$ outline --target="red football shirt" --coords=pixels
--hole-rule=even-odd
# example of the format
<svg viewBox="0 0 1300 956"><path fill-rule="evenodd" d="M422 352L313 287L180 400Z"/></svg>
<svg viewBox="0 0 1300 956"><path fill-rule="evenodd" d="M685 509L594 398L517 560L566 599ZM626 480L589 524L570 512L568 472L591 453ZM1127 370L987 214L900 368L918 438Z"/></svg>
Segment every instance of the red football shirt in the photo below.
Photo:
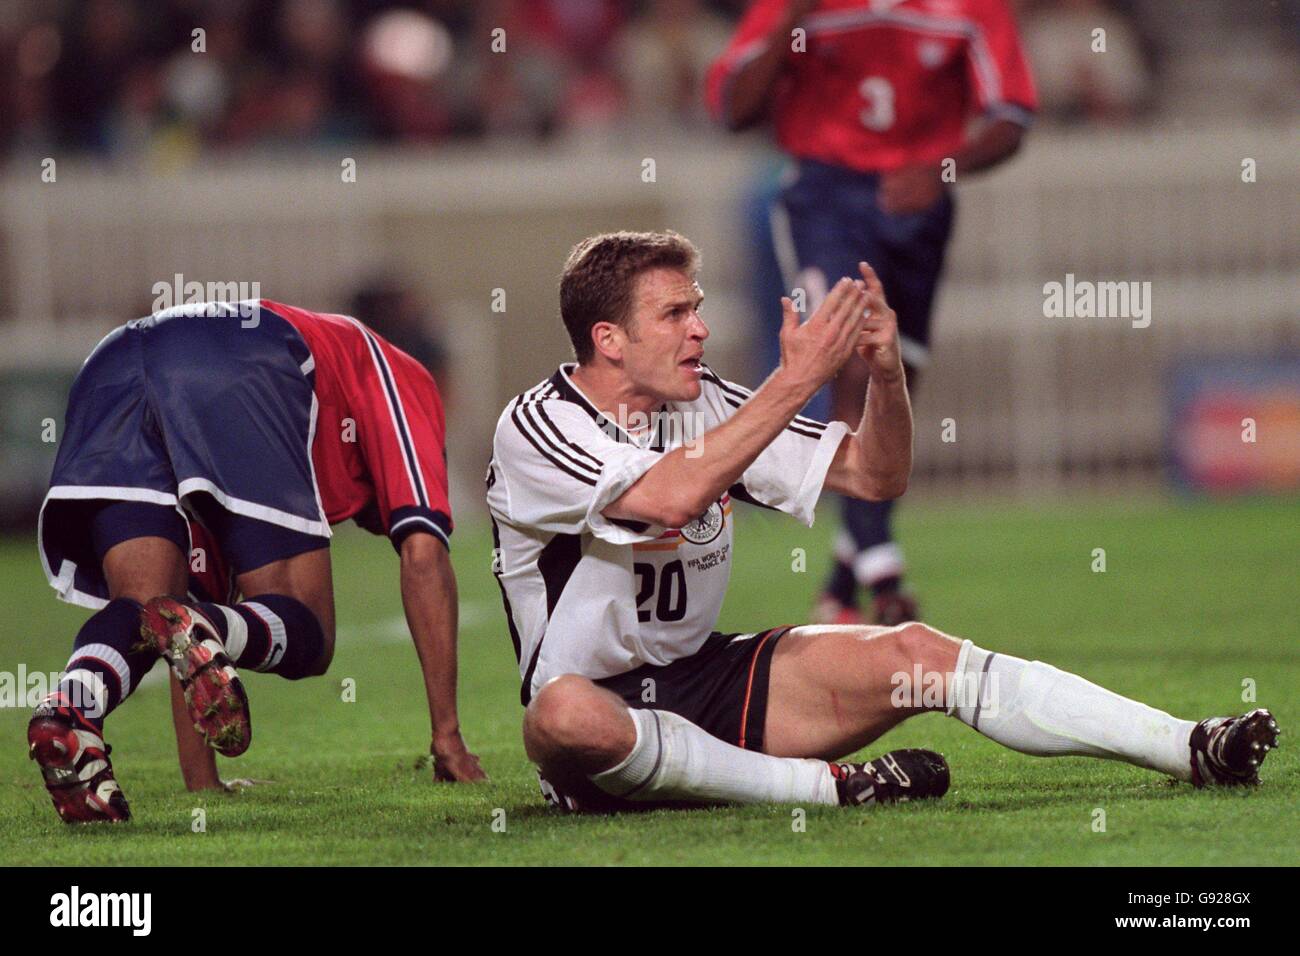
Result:
<svg viewBox="0 0 1300 956"><path fill-rule="evenodd" d="M314 312L269 300L259 300L259 307L290 322L311 351L301 370L313 378L311 459L322 511L331 526L351 518L371 532L388 535L397 549L412 531L430 532L448 545L452 527L448 497L444 411L436 382L424 366L360 322L347 316ZM211 535L197 521L190 521L191 545L205 553L202 565L191 562L191 591L206 600L227 601L235 595L232 572Z"/></svg>
<svg viewBox="0 0 1300 956"><path fill-rule="evenodd" d="M413 530L429 531L446 542L451 530L445 451L445 418L440 396L431 374L417 361L352 317L314 312L263 299L260 306L290 322L310 348L315 397L318 404L312 448L312 460L323 510L330 525L352 518L369 530L398 539Z"/></svg>
<svg viewBox="0 0 1300 956"><path fill-rule="evenodd" d="M935 164L961 147L968 119L979 114L1029 125L1038 100L1013 18L1004 0L825 0L797 25L804 31L804 50L790 49L770 104L779 145L794 157L815 159L865 172L892 170L915 163ZM789 0L755 0L743 17L727 49L708 71L705 94L712 114L720 120L725 116L730 84L739 69L763 52L769 41L795 46L798 37L770 37Z"/></svg>

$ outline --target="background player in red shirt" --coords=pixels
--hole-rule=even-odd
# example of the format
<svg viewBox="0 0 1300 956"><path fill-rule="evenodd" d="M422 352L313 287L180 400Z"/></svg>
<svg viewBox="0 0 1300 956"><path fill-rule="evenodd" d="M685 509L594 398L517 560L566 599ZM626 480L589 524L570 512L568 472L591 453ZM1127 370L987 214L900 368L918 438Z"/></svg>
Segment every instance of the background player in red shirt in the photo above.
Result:
<svg viewBox="0 0 1300 956"><path fill-rule="evenodd" d="M828 279L852 273L855 262L867 259L875 268L897 313L909 384L927 362L931 310L955 211L947 182L1006 160L1018 149L1037 102L1011 13L1001 0L757 0L747 11L727 49L709 70L706 94L714 116L736 130L770 116L779 145L796 161L771 215L776 249L787 251L782 267L788 285L805 290L810 313L825 296ZM842 499L843 529L836 543L836 565L815 616L821 621L847 623L862 620L857 608L858 586L872 588L876 623L893 624L918 616L914 600L900 589L904 561L889 532L892 503ZM852 423L862 407L868 379L865 363L855 358L832 383L832 418ZM968 123L979 118L978 130L967 136Z"/></svg>
<svg viewBox="0 0 1300 956"><path fill-rule="evenodd" d="M37 708L29 725L29 752L40 766L56 810L66 822L128 819L129 808L114 777L102 733L104 718L128 696L161 654L173 670L173 707L184 776L190 789L220 785L210 747L230 757L242 753L252 740L248 703L236 668L250 668L294 679L325 673L334 648L334 612L329 549L330 526L350 518L370 531L387 535L400 556L401 595L429 698L436 779L479 780L485 776L460 735L456 704L457 585L450 562L444 415L438 390L427 369L354 319L258 300L179 307L128 323L109 334L93 351L72 386L63 438L40 519L40 554L47 578L63 600L97 609L78 634L60 686Z"/></svg>

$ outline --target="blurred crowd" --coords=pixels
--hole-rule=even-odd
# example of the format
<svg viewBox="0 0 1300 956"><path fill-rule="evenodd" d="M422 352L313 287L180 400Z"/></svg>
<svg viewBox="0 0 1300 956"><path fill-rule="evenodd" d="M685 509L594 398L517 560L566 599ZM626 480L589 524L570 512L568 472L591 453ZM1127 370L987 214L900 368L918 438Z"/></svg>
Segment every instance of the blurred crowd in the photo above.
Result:
<svg viewBox="0 0 1300 956"><path fill-rule="evenodd" d="M4 0L0 5L0 155L58 149L119 156L157 150L179 158L224 150L353 142L426 144L467 137L515 137L617 130L623 124L684 126L706 123L698 93L703 71L725 44L746 0L113 0ZM1161 89L1162 64L1202 45L1197 67L1218 84L1279 54L1294 69L1297 0L1013 0L1040 84L1046 118L1063 122L1125 122L1175 100L1195 81L1168 71ZM1223 32L1241 38L1239 64L1224 69ZM1107 56L1095 56L1085 40L1098 26L1106 30Z"/></svg>
<svg viewBox="0 0 1300 956"><path fill-rule="evenodd" d="M111 155L159 146L180 152L351 141L428 144L456 137L542 136L558 131L609 127L633 115L668 122L702 122L697 86L708 60L725 44L742 2L696 0L423 0L415 3L369 0L5 0L0 11L0 150L44 149L45 144Z"/></svg>

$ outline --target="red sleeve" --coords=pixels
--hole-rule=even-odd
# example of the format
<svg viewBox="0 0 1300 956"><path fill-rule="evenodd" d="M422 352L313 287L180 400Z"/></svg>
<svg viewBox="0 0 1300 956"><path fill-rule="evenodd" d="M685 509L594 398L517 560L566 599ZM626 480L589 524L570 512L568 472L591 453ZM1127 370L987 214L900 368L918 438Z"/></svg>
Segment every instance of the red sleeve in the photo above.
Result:
<svg viewBox="0 0 1300 956"><path fill-rule="evenodd" d="M353 402L357 421L356 437L375 488L379 522L398 550L405 537L416 531L431 533L448 545L452 527L448 497L444 411L433 376L417 361L362 326L369 361L360 363L361 390Z"/></svg>
<svg viewBox="0 0 1300 956"><path fill-rule="evenodd" d="M1037 106L1037 96L1031 72L1021 44L1016 22L1005 0L980 0L973 10L977 25L968 53L968 76L977 94L977 100L982 112L992 118L1004 119L1026 126L1031 125Z"/></svg>
<svg viewBox="0 0 1300 956"><path fill-rule="evenodd" d="M730 83L739 69L763 52L766 47L769 34L787 7L788 0L754 0L747 9L724 52L711 64L705 78L705 94L706 104L712 117L719 122L726 122Z"/></svg>

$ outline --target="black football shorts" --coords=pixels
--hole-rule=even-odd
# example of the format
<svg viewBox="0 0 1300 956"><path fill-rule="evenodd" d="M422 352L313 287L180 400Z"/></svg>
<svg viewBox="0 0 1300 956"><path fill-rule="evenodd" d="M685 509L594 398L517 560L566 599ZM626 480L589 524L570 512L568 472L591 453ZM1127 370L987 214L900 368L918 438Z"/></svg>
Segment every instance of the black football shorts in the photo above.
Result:
<svg viewBox="0 0 1300 956"><path fill-rule="evenodd" d="M777 643L792 626L783 626L762 631L745 633L712 633L698 652L663 665L647 664L625 673L594 681L598 685L619 695L630 708L664 710L680 715L719 739L742 748L762 752L771 662ZM538 775L547 801L565 810L592 812L653 809L664 804L624 801L605 793L587 781L566 782L563 791Z"/></svg>

